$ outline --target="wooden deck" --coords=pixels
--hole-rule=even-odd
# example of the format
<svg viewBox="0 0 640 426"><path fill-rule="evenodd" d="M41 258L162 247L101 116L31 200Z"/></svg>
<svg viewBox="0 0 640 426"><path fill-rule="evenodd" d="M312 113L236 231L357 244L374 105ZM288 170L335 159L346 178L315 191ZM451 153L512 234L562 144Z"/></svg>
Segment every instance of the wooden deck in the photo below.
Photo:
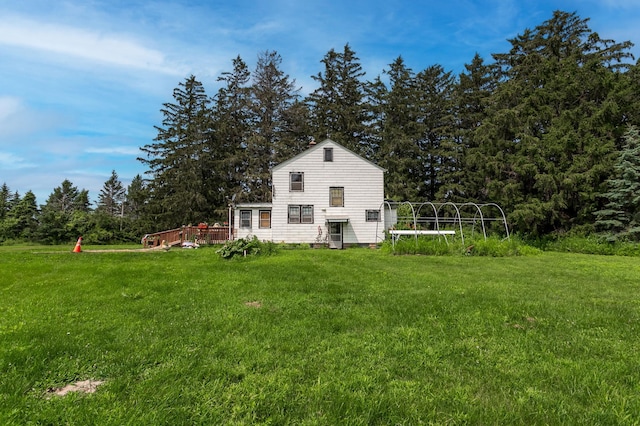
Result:
<svg viewBox="0 0 640 426"><path fill-rule="evenodd" d="M207 226L200 225L196 226L186 226L179 228L154 233L146 234L142 240L142 243L145 248L159 247L163 241L170 246L178 246L187 241L196 243L200 245L223 244L229 240L229 227L225 226Z"/></svg>

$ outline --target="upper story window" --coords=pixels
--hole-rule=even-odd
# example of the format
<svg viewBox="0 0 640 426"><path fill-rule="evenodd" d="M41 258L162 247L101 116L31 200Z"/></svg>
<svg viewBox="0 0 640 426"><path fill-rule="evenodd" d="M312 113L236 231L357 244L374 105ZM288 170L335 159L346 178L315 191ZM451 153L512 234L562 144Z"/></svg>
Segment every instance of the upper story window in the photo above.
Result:
<svg viewBox="0 0 640 426"><path fill-rule="evenodd" d="M333 160L333 148L329 147L330 148L324 148L324 161L327 162L332 162Z"/></svg>
<svg viewBox="0 0 640 426"><path fill-rule="evenodd" d="M240 228L251 228L251 210L241 210L240 213Z"/></svg>
<svg viewBox="0 0 640 426"><path fill-rule="evenodd" d="M344 207L344 187L331 187L330 190L330 201L329 206L332 207Z"/></svg>
<svg viewBox="0 0 640 426"><path fill-rule="evenodd" d="M304 191L304 173L302 172L291 172L290 175L290 191Z"/></svg>

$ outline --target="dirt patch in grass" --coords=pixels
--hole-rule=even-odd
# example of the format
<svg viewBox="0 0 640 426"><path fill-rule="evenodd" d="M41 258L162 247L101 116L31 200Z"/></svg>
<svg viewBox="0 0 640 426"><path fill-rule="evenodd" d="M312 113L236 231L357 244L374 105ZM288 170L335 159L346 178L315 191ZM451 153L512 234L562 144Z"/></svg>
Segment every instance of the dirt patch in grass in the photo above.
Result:
<svg viewBox="0 0 640 426"><path fill-rule="evenodd" d="M90 380L79 381L65 386L61 388L49 388L46 393L47 398L54 396L64 396L71 392L94 393L100 385L104 383L104 381L94 380L88 379Z"/></svg>
<svg viewBox="0 0 640 426"><path fill-rule="evenodd" d="M249 301L244 303L245 305L246 306L254 308L260 308L262 307L262 303L259 301Z"/></svg>

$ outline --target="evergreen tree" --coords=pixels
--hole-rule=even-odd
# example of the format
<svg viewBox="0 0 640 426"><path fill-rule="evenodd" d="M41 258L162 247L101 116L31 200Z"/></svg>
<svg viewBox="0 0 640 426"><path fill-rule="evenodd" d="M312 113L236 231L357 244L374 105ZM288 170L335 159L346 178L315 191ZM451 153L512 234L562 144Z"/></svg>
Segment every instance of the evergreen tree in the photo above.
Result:
<svg viewBox="0 0 640 426"><path fill-rule="evenodd" d="M10 190L6 183L2 183L4 184L0 187L0 221L4 220L7 214L10 209L10 200L12 195Z"/></svg>
<svg viewBox="0 0 640 426"><path fill-rule="evenodd" d="M88 228L88 221L90 210L89 205L88 190L78 190L69 180L65 179L60 186L55 188L48 198L46 202L41 208L39 235L39 239L45 242L58 244L72 241L85 232Z"/></svg>
<svg viewBox="0 0 640 426"><path fill-rule="evenodd" d="M124 211L125 190L115 170L113 170L109 179L104 183L103 187L100 191L98 198L98 206L97 210L112 217L123 215Z"/></svg>
<svg viewBox="0 0 640 426"><path fill-rule="evenodd" d="M367 140L367 133L365 124L367 120L367 109L364 103L365 93L365 86L361 79L365 74L355 52L346 44L341 53L331 49L321 61L324 65L324 72L311 77L319 83L319 87L308 96L307 101L310 105L311 117L311 126L315 134L321 139L328 137L366 158L372 158L373 150Z"/></svg>
<svg viewBox="0 0 640 426"><path fill-rule="evenodd" d="M213 167L219 172L221 177L217 191L218 197L221 201L216 213L220 215L225 214L228 202L240 196L248 190L244 173L248 166L248 160L244 154L246 149L251 127L250 122L250 102L251 90L248 84L250 80L250 72L245 62L238 56L233 61L233 71L223 73L217 80L224 84L217 93L214 100L213 115L213 126L215 134L215 140L219 142L219 154Z"/></svg>
<svg viewBox="0 0 640 426"><path fill-rule="evenodd" d="M247 190L242 199L249 201L263 201L271 199L271 168L297 150L295 145L302 146L300 135L293 134L288 126L287 113L291 111L298 96L298 90L295 86L295 81L290 79L280 68L282 60L280 55L274 51L267 51L259 55L257 65L253 77L251 92L250 114L252 126L252 131L247 139L246 149L244 153L247 167L245 172Z"/></svg>
<svg viewBox="0 0 640 426"><path fill-rule="evenodd" d="M377 154L377 164L387 170L385 181L385 197L401 201L412 200L418 200L424 187L423 171L419 148L417 142L420 136L417 114L418 94L416 87L415 75L411 69L407 67L403 59L399 56L385 73L388 75L390 88L386 87L379 79L370 86L369 97L375 108L377 121L374 125L379 129L379 146Z"/></svg>
<svg viewBox="0 0 640 426"><path fill-rule="evenodd" d="M160 229L164 229L199 222L209 217L213 206L209 204L207 194L208 185L206 179L209 175L208 167L210 163L208 158L211 133L211 116L208 108L209 100L202 85L194 76L190 76L173 91L174 103L165 103L161 111L164 117L162 127L156 126L158 134L152 143L141 148L147 157L138 159L149 167L148 173L152 176L149 186L150 190L149 205L155 222Z"/></svg>
<svg viewBox="0 0 640 426"><path fill-rule="evenodd" d="M458 178L457 173L460 167L460 155L458 147L455 143L453 100L454 80L450 72L445 72L441 65L435 65L425 69L416 75L415 80L418 137L417 142L419 160L421 164L420 170L421 182L418 196L420 200L446 200L458 187Z"/></svg>
<svg viewBox="0 0 640 426"><path fill-rule="evenodd" d="M609 240L640 241L640 135L637 127L631 126L624 137L625 143L617 158L614 168L614 175L607 181L608 191L601 195L607 200L604 209L595 212L596 222L596 228L605 234Z"/></svg>
<svg viewBox="0 0 640 426"><path fill-rule="evenodd" d="M452 200L460 202L474 201L479 202L488 202L485 184L485 176L478 171L482 169L481 156L477 154L480 148L476 131L488 117L487 110L491 97L497 86L497 80L491 66L485 64L482 58L477 53L470 64L465 65L466 72L460 74L455 90L456 144L459 148L460 162L461 167L458 174L460 181L459 188L453 187Z"/></svg>
<svg viewBox="0 0 640 426"><path fill-rule="evenodd" d="M552 19L510 41L513 47L509 53L494 55L503 80L491 99L490 117L477 131L482 153L476 160L485 179L485 189L489 199L496 201L508 210L511 223L521 232L539 234L567 230L575 226L592 223L592 213L596 206L596 194L600 192L612 165L620 117L608 100L614 88L620 63L629 56L629 43L617 43L601 39L587 27L587 20L580 20L576 15L557 11Z"/></svg>
<svg viewBox="0 0 640 426"><path fill-rule="evenodd" d="M26 241L35 241L38 228L38 219L39 213L35 195L30 190L21 198L16 192L17 202L7 214L4 222L3 231L5 238L16 239Z"/></svg>
<svg viewBox="0 0 640 426"><path fill-rule="evenodd" d="M144 181L141 175L137 174L132 180L125 193L124 208L125 216L134 221L143 217L145 211L144 209L148 199L148 192Z"/></svg>

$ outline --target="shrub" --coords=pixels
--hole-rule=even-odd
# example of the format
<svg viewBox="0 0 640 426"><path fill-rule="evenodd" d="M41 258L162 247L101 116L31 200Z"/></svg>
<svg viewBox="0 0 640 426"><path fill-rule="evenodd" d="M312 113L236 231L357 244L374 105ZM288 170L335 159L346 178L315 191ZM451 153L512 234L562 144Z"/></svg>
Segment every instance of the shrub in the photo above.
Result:
<svg viewBox="0 0 640 426"><path fill-rule="evenodd" d="M227 241L221 248L216 251L222 258L229 259L237 255L245 256L252 255L269 255L274 254L277 250L277 246L275 243L268 241L260 241L255 235L251 238L240 238L235 240Z"/></svg>

